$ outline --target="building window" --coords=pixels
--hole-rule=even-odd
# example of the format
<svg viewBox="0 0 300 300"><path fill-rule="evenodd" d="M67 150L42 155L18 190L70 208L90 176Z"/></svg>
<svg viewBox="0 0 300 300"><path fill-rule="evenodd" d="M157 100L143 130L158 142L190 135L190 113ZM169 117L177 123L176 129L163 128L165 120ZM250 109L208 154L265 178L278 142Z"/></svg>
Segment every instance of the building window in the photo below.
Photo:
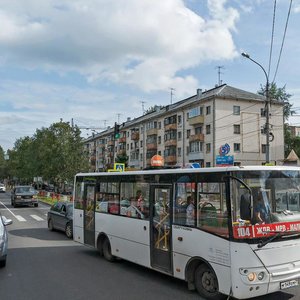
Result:
<svg viewBox="0 0 300 300"><path fill-rule="evenodd" d="M140 141L140 146L142 149L143 145L143 141Z"/></svg>
<svg viewBox="0 0 300 300"><path fill-rule="evenodd" d="M267 149L266 145L267 144L262 144L262 153L266 153L266 147Z"/></svg>
<svg viewBox="0 0 300 300"><path fill-rule="evenodd" d="M190 145L190 152L192 153L196 153L203 152L203 143L198 141L194 141L196 142L191 142Z"/></svg>
<svg viewBox="0 0 300 300"><path fill-rule="evenodd" d="M240 152L240 143L234 143L234 152Z"/></svg>
<svg viewBox="0 0 300 300"><path fill-rule="evenodd" d="M178 135L178 140L181 140L182 138L182 132L181 131L177 133Z"/></svg>
<svg viewBox="0 0 300 300"><path fill-rule="evenodd" d="M235 125L237 124L233 125L234 127L234 134L240 134L240 125Z"/></svg>
<svg viewBox="0 0 300 300"><path fill-rule="evenodd" d="M127 150L129 150L129 144L127 144Z"/></svg>
<svg viewBox="0 0 300 300"><path fill-rule="evenodd" d="M161 151L158 151L158 155L161 155Z"/></svg>
<svg viewBox="0 0 300 300"><path fill-rule="evenodd" d="M210 125L206 125L206 134L210 134L211 132L211 126Z"/></svg>
<svg viewBox="0 0 300 300"><path fill-rule="evenodd" d="M206 109L206 115L212 114L211 113L211 106L207 106Z"/></svg>
<svg viewBox="0 0 300 300"><path fill-rule="evenodd" d="M177 121L178 119L178 124L181 124L182 120L182 119L181 115L178 115L177 119L178 117Z"/></svg>
<svg viewBox="0 0 300 300"><path fill-rule="evenodd" d="M206 153L210 153L211 151L211 145L212 144L208 143L206 145Z"/></svg>
<svg viewBox="0 0 300 300"><path fill-rule="evenodd" d="M158 129L161 129L161 122L158 122Z"/></svg>
<svg viewBox="0 0 300 300"><path fill-rule="evenodd" d="M233 106L233 114L236 115L240 115L240 106Z"/></svg>
<svg viewBox="0 0 300 300"><path fill-rule="evenodd" d="M158 139L158 144L161 144L161 136L159 136Z"/></svg>
<svg viewBox="0 0 300 300"><path fill-rule="evenodd" d="M195 134L202 134L202 126L198 127L196 127L195 130Z"/></svg>
<svg viewBox="0 0 300 300"><path fill-rule="evenodd" d="M140 161L143 161L143 154L140 154Z"/></svg>
<svg viewBox="0 0 300 300"><path fill-rule="evenodd" d="M178 153L178 157L181 157L181 148L179 148L177 149Z"/></svg>
<svg viewBox="0 0 300 300"><path fill-rule="evenodd" d="M206 162L206 167L211 167L211 163L210 162Z"/></svg>
<svg viewBox="0 0 300 300"><path fill-rule="evenodd" d="M191 137L190 136L191 130L189 128L187 131L187 138Z"/></svg>

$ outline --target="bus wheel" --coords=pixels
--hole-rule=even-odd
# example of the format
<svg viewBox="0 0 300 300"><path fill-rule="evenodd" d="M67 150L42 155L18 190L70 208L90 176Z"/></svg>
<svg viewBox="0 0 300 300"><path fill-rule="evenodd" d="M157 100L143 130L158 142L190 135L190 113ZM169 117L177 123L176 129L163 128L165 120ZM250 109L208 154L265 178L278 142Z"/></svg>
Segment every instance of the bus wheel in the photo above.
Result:
<svg viewBox="0 0 300 300"><path fill-rule="evenodd" d="M219 293L218 288L218 281L216 276L214 272L211 268L204 264L202 264L196 269L195 274L195 282L196 288L199 294L205 298L208 299L214 300L218 300L223 298L221 294Z"/></svg>
<svg viewBox="0 0 300 300"><path fill-rule="evenodd" d="M111 246L108 238L106 238L103 242L103 246L102 246L104 258L108 261L112 262L115 261L115 255L114 257L111 253Z"/></svg>

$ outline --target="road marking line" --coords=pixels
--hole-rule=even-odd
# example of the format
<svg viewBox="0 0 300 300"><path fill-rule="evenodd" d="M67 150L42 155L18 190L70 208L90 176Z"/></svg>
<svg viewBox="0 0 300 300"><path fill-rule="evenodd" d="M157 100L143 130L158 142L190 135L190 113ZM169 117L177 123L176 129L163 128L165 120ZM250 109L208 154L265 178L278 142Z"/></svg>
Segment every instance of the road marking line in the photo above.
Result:
<svg viewBox="0 0 300 300"><path fill-rule="evenodd" d="M26 218L25 220L22 216L18 215L14 215L18 220L18 221L22 222L26 222Z"/></svg>
<svg viewBox="0 0 300 300"><path fill-rule="evenodd" d="M12 214L15 218L16 216L4 203L0 201L0 203Z"/></svg>
<svg viewBox="0 0 300 300"><path fill-rule="evenodd" d="M44 219L36 215L30 215L31 217L38 221L44 221Z"/></svg>

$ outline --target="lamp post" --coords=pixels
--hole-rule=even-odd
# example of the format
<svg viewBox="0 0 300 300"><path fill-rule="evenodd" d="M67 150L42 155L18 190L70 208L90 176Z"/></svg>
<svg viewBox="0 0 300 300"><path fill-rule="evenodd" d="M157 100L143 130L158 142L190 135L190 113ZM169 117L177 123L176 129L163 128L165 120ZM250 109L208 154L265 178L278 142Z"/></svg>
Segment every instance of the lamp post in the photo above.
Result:
<svg viewBox="0 0 300 300"><path fill-rule="evenodd" d="M256 61L251 58L249 54L245 53L242 53L242 56L250 60L259 66L263 71L266 78L266 98L265 107L266 121L265 125L266 141L266 163L269 163L270 161L270 137L269 139L270 133L269 114L269 90L269 79L267 74L263 66Z"/></svg>

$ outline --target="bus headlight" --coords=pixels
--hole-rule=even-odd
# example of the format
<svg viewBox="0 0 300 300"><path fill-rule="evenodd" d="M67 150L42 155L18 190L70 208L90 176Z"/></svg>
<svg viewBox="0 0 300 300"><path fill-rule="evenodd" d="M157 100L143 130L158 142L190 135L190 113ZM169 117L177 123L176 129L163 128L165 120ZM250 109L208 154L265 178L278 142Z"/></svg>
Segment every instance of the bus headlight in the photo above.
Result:
<svg viewBox="0 0 300 300"><path fill-rule="evenodd" d="M249 273L247 276L248 280L252 282L253 281L256 279L256 274L253 272Z"/></svg>

